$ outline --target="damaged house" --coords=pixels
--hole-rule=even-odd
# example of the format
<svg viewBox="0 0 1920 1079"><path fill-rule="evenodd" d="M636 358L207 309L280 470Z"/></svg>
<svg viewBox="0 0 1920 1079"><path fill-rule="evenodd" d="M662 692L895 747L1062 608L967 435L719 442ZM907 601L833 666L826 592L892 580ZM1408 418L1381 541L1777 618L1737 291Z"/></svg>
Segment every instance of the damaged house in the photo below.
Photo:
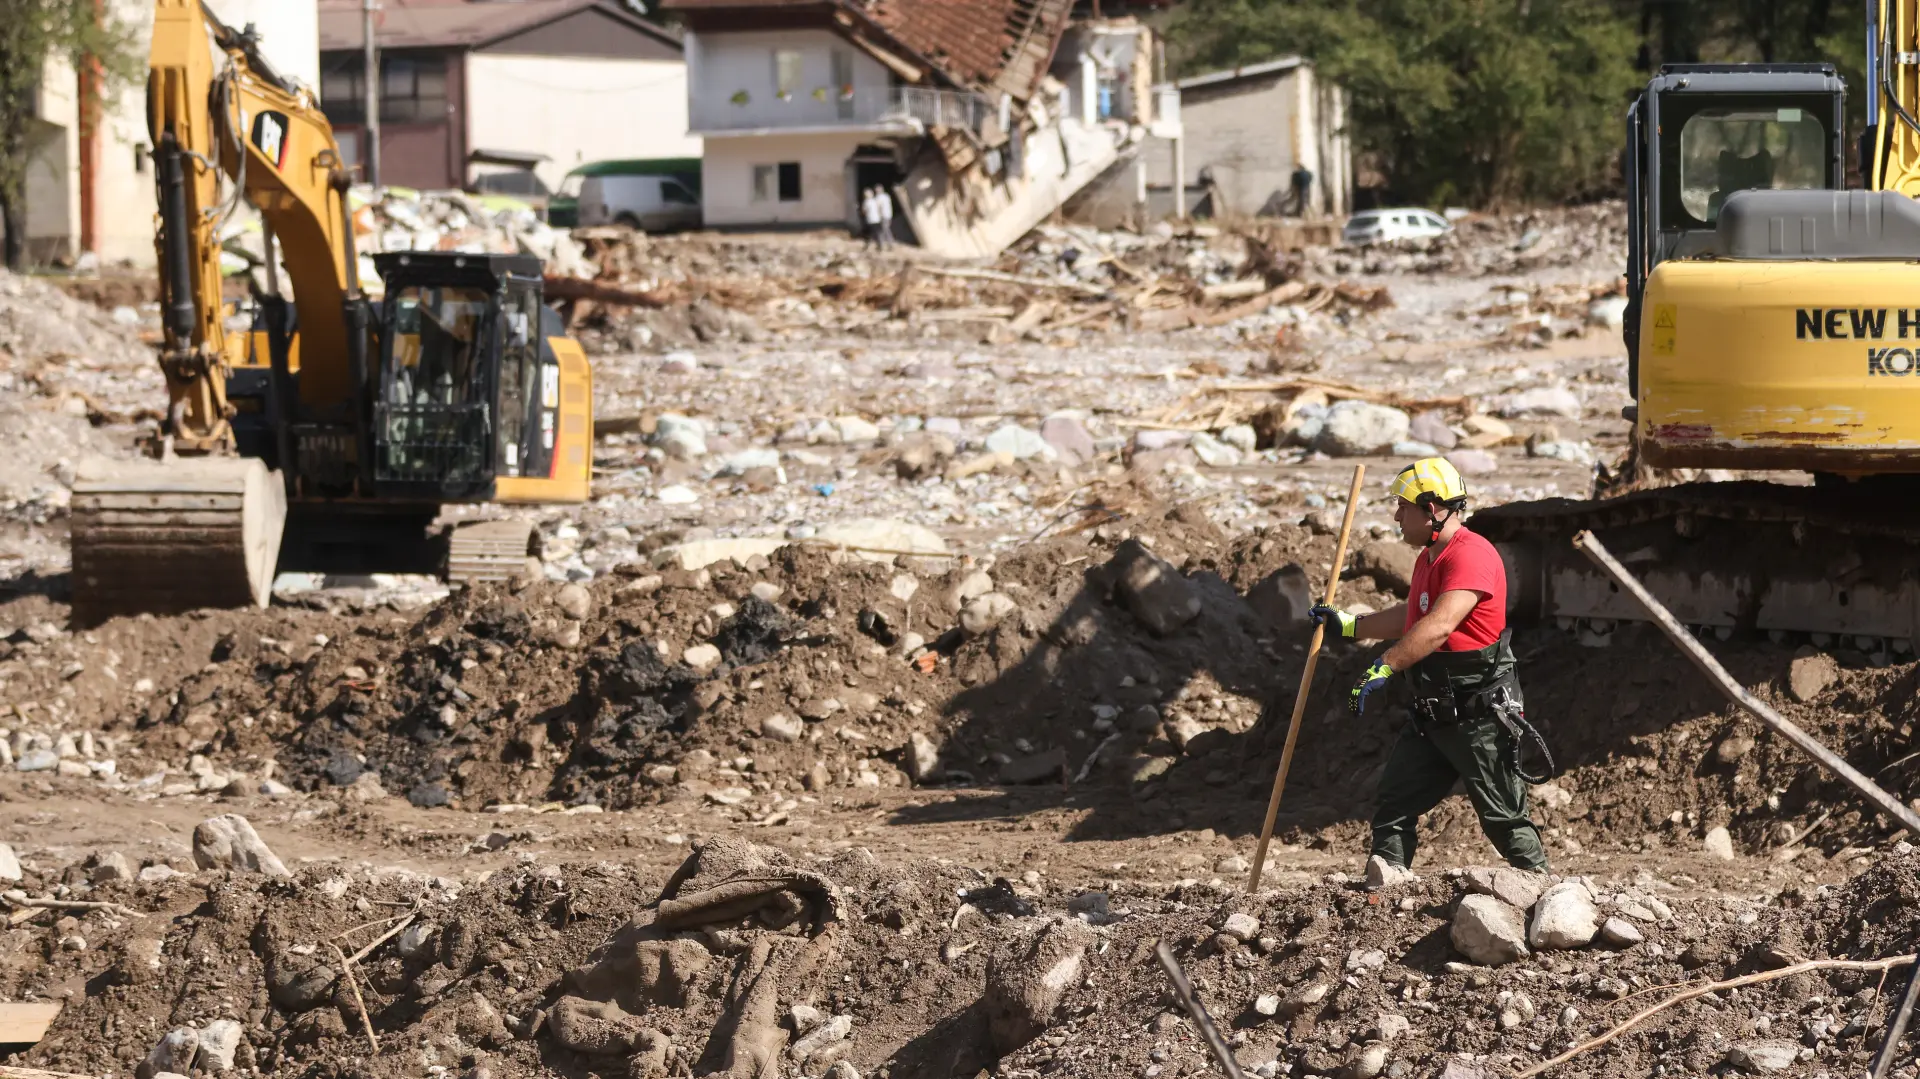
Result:
<svg viewBox="0 0 1920 1079"><path fill-rule="evenodd" d="M704 140L703 210L708 227L858 227L859 192L877 184L889 189L897 206L896 230L933 252L960 257L997 254L1114 163L1143 135L1154 100L1150 95L1108 92L1051 74L1081 70L1076 58L1060 54L1068 35L1071 0L665 0L684 22L690 133Z"/></svg>

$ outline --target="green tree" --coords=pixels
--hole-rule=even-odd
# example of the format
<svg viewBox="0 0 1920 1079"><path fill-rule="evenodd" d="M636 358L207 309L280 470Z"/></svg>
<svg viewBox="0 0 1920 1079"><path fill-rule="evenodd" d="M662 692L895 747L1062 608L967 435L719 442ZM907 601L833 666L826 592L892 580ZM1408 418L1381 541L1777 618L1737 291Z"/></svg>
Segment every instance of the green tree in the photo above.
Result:
<svg viewBox="0 0 1920 1079"><path fill-rule="evenodd" d="M10 268L19 268L25 257L25 221L24 188L30 161L30 137L37 123L37 102L48 62L63 57L79 68L90 64L102 77L88 81L94 92L79 105L90 123L111 91L136 75L140 64L131 31L105 15L105 5L94 0L0 0L0 230L4 230L4 262Z"/></svg>
<svg viewBox="0 0 1920 1079"><path fill-rule="evenodd" d="M1624 110L1642 76L1632 66L1640 43L1632 15L1607 0L1193 0L1168 27L1176 62L1189 73L1297 54L1312 58L1321 77L1342 84L1348 96L1349 128L1357 149L1384 172L1391 197L1434 204L1462 201L1482 206L1577 198L1611 190L1622 137Z"/></svg>

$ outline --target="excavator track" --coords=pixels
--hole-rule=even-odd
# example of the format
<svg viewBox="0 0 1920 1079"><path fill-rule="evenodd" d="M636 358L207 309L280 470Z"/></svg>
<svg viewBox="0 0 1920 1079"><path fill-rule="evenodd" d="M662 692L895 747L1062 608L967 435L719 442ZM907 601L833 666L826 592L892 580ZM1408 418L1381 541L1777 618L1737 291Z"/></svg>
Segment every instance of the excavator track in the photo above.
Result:
<svg viewBox="0 0 1920 1079"><path fill-rule="evenodd" d="M462 524L451 531L448 540L447 580L454 585L506 581L533 573L538 561L533 556L535 536L533 523L523 519L506 519Z"/></svg>
<svg viewBox="0 0 1920 1079"><path fill-rule="evenodd" d="M286 494L279 475L252 458L206 458L132 462L87 461L79 467L71 504L71 534L73 619L88 626L119 614L170 614L198 608L265 606L270 596L286 514Z"/></svg>
<svg viewBox="0 0 1920 1079"><path fill-rule="evenodd" d="M1475 513L1470 526L1496 544L1509 565L1511 613L1519 620L1553 619L1597 645L1622 621L1644 621L1644 611L1570 546L1572 537L1582 529L1595 532L1683 622L1723 638L1738 632L1763 632L1782 640L1804 633L1818 641L1842 640L1871 653L1910 653L1920 636L1920 585L1911 569L1920 553L1920 504L1909 491L1897 497L1883 484L1798 486L1745 481L1689 484L1591 501L1555 499L1495 507Z"/></svg>

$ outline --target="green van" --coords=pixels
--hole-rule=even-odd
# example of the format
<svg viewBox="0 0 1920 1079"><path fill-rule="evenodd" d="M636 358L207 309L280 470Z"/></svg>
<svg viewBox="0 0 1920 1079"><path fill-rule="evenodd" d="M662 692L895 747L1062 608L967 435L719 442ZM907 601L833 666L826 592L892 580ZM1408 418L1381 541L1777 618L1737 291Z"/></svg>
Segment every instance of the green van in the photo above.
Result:
<svg viewBox="0 0 1920 1079"><path fill-rule="evenodd" d="M563 178L559 190L548 202L548 222L555 227L573 228L580 225L581 190L594 180L591 200L598 204L606 200L607 178L654 177L672 181L674 190L664 193L671 203L691 197L696 215L701 182L701 158L663 158L610 160L586 163L573 169ZM595 221L596 225L620 219L619 207L607 207L612 211L607 222ZM636 206L630 216L640 217L641 211ZM615 182L613 188L631 186ZM607 211L601 209L596 218ZM690 224L697 226L697 218Z"/></svg>

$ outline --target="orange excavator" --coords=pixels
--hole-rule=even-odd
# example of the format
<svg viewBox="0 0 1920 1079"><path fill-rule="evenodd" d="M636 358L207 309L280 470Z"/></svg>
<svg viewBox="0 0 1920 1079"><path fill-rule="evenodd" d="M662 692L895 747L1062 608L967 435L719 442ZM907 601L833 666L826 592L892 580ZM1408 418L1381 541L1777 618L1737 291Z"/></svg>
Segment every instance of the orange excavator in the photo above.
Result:
<svg viewBox="0 0 1920 1079"><path fill-rule="evenodd" d="M261 54L257 35L225 26L198 0L156 0L147 107L158 191L157 243L164 337L159 356L169 395L158 460L85 463L72 502L73 608L83 625L117 614L267 603L276 571L439 572L459 580L501 579L525 571L535 537L530 522L509 519L435 531L442 506L459 503L567 503L587 499L592 449L591 374L586 357L542 299L542 264L530 256L439 252L386 253L374 257L385 295L374 301L361 282L348 189L353 175L312 92L278 75ZM220 230L244 200L260 215L266 240L266 287L255 295L250 323L222 298Z"/></svg>

